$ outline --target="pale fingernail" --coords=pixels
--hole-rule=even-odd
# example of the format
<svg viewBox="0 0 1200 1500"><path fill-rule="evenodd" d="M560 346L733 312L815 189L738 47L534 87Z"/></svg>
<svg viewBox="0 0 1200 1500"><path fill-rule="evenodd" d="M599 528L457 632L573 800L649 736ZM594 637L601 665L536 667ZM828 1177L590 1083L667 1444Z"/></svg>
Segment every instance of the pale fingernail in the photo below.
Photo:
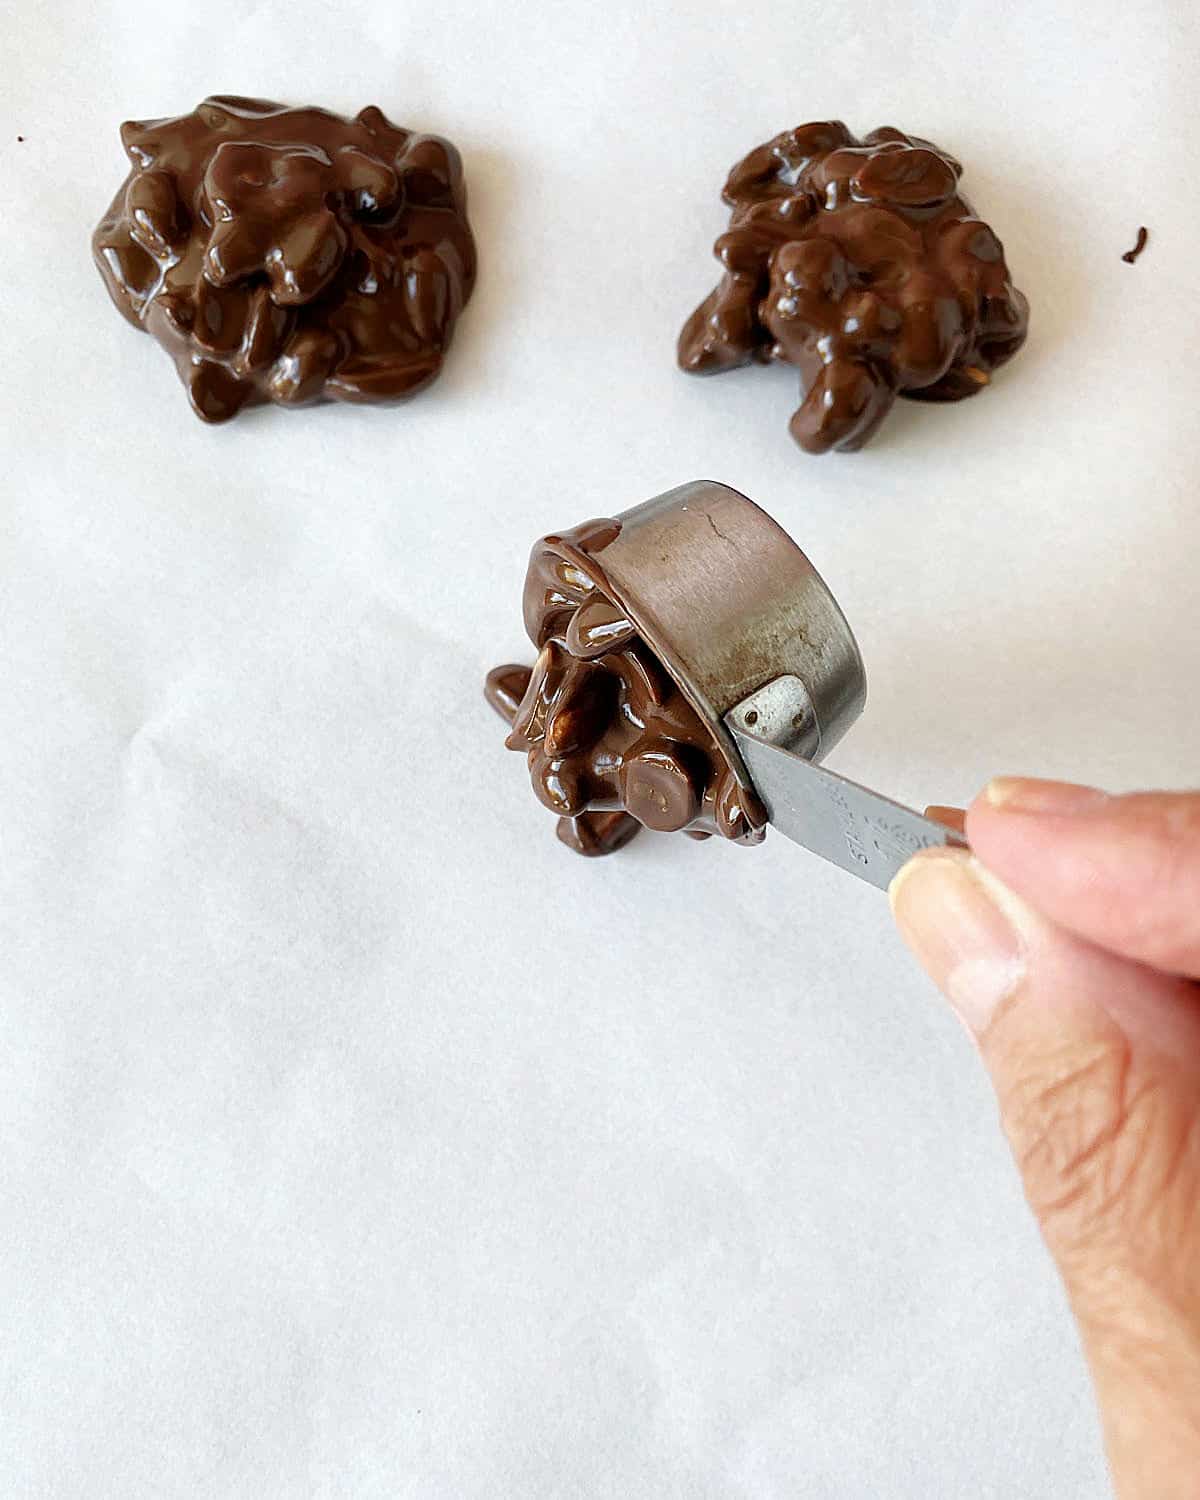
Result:
<svg viewBox="0 0 1200 1500"><path fill-rule="evenodd" d="M1092 810L1109 800L1109 794L1099 789L1056 781L1018 777L998 777L989 782L984 792L984 799L994 808L1012 812L1068 815Z"/></svg>
<svg viewBox="0 0 1200 1500"><path fill-rule="evenodd" d="M903 867L888 890L893 913L904 939L967 1026L976 1036L986 1030L998 1007L1016 990L1026 974L1026 948L1019 927L1020 903L966 851L946 849L920 855Z"/></svg>

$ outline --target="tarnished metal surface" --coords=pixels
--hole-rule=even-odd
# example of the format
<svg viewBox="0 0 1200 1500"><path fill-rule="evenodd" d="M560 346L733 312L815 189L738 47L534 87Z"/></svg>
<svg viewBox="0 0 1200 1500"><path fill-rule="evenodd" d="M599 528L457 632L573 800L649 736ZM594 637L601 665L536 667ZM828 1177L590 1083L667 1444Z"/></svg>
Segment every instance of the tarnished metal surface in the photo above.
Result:
<svg viewBox="0 0 1200 1500"><path fill-rule="evenodd" d="M619 516L621 532L602 552L603 569L611 588L720 742L740 775L744 769L724 715L762 685L787 674L800 679L808 693L815 722L805 732L816 754L825 755L861 713L865 700L865 674L856 641L838 605L807 557L775 521L745 496L720 483L700 480L665 493Z"/></svg>

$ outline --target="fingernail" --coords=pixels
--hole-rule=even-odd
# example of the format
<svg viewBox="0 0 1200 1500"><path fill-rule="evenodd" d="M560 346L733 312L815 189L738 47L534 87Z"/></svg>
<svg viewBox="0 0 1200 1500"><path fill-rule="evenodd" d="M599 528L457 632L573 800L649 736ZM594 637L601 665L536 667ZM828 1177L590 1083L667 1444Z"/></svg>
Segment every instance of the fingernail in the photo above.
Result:
<svg viewBox="0 0 1200 1500"><path fill-rule="evenodd" d="M965 809L956 806L933 804L925 807L925 816L930 819L960 832L965 832Z"/></svg>
<svg viewBox="0 0 1200 1500"><path fill-rule="evenodd" d="M1026 973L1026 948L1018 925L1021 904L966 851L940 850L915 857L897 875L888 891L893 913L904 938L970 1031L978 1035L985 1031L1000 1005L1015 991Z"/></svg>
<svg viewBox="0 0 1200 1500"><path fill-rule="evenodd" d="M985 789L984 798L992 807L1013 812L1067 815L1089 811L1109 800L1109 794L1099 789L1056 781L1017 777L999 777L992 780Z"/></svg>

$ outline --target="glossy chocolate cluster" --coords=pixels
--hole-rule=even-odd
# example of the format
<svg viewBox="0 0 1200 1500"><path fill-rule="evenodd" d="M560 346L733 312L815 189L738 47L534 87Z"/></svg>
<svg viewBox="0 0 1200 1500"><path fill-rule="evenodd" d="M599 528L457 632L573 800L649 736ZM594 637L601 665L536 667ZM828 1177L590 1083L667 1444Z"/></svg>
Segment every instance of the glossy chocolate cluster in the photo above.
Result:
<svg viewBox="0 0 1200 1500"><path fill-rule="evenodd" d="M526 753L534 792L559 818L558 837L581 854L600 855L623 846L643 827L706 839L716 832L740 843L759 843L764 835L765 814L738 782L715 739L609 591L601 554L620 532L620 522L604 518L540 540L533 549L523 594L526 630L540 653L533 668L505 664L488 675L487 698L511 724L507 747Z"/></svg>
<svg viewBox="0 0 1200 1500"><path fill-rule="evenodd" d="M326 398L354 402L394 401L410 396L436 377L476 274L460 158L449 141L395 127L373 106L349 120L319 109L291 109L268 101L217 96L184 117L124 124L121 134L132 170L92 239L95 257L114 302L130 322L158 337L172 355L198 415L210 422L226 421L248 405L269 401L290 407Z"/></svg>
<svg viewBox="0 0 1200 1500"><path fill-rule="evenodd" d="M732 209L730 228L716 242L715 253L726 269L721 283L690 317L679 339L680 367L696 374L716 373L755 361L785 361L800 369L804 399L790 421L791 434L806 452L855 451L872 436L898 395L929 401L954 401L977 393L1025 341L1029 305L1011 283L1001 243L957 190L961 165L934 144L886 126L858 141L840 121L807 124L759 146L732 169L722 195Z"/></svg>

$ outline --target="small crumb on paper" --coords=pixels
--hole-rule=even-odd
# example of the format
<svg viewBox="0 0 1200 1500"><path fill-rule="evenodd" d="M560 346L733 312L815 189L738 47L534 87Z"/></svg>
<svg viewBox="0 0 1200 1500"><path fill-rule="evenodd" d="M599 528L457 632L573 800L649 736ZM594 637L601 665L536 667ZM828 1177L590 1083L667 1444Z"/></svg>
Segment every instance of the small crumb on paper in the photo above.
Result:
<svg viewBox="0 0 1200 1500"><path fill-rule="evenodd" d="M1145 248L1149 238L1148 229L1144 226L1138 228L1135 246L1121 256L1122 260L1129 264L1135 263L1137 259Z"/></svg>

